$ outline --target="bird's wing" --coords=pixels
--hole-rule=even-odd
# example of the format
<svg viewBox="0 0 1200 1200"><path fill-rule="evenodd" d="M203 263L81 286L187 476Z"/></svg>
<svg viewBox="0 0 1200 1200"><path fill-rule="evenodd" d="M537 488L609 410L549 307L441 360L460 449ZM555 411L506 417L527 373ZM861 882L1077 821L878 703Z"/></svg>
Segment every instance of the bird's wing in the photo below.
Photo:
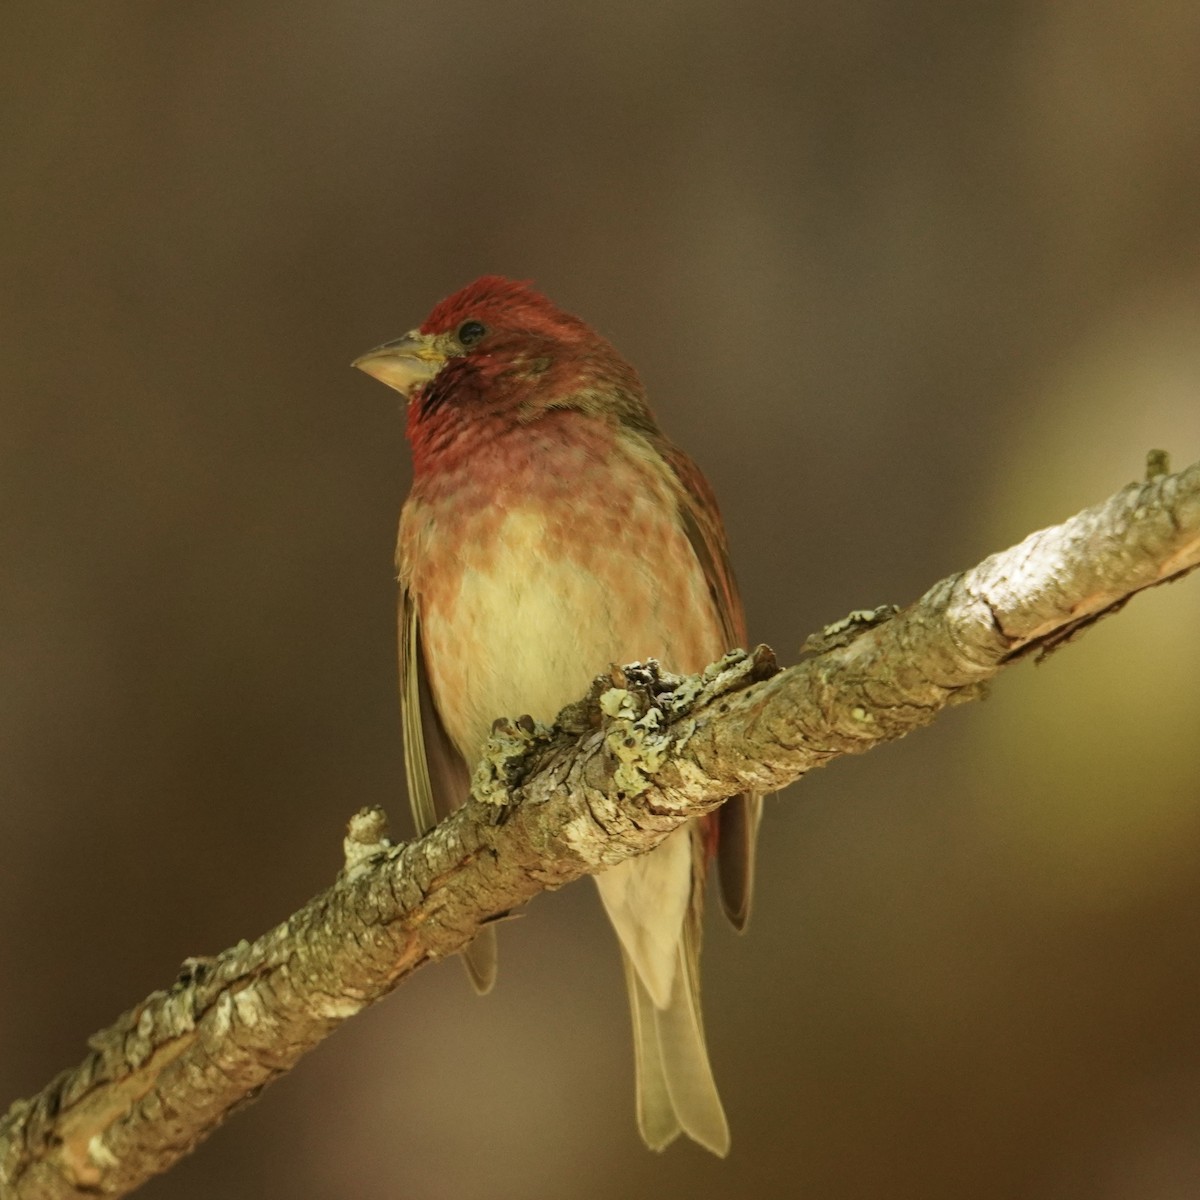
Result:
<svg viewBox="0 0 1200 1200"><path fill-rule="evenodd" d="M426 833L441 819L463 803L469 790L469 777L466 763L451 743L433 703L426 672L417 607L409 590L402 587L400 601L400 687L406 775L411 807L418 835Z"/></svg>
<svg viewBox="0 0 1200 1200"><path fill-rule="evenodd" d="M662 450L681 487L680 516L684 528L703 571L720 621L727 649L746 646L747 638L744 612L728 555L727 541L714 494L702 473L687 455L671 445ZM739 931L745 928L749 917L754 881L756 840L762 805L762 796L754 793L732 797L718 811L717 868L723 907L728 918Z"/></svg>
<svg viewBox="0 0 1200 1200"><path fill-rule="evenodd" d="M401 586L399 615L399 656L402 724L407 785L415 826L421 836L468 799L470 785L468 766L451 741L436 710L428 680L417 606L407 586ZM482 994L490 990L495 980L497 955L495 931L487 925L463 952L463 958L475 989Z"/></svg>

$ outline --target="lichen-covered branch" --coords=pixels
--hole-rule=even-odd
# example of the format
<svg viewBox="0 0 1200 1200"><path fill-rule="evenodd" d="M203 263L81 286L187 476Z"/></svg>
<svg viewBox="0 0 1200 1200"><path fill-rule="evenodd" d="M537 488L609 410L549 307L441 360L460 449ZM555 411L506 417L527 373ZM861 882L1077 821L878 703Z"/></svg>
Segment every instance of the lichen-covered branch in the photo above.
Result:
<svg viewBox="0 0 1200 1200"><path fill-rule="evenodd" d="M210 959L188 959L174 984L152 994L91 1040L87 1058L0 1118L0 1198L14 1200L124 1195L195 1147L216 1125L354 1013L383 996L422 963L456 953L480 927L541 893L652 847L683 821L746 789L775 790L839 755L861 752L928 723L946 706L972 698L1000 669L1029 652L1048 652L1145 588L1179 577L1200 565L1200 469L1200 463L1176 475L1160 474L935 586L909 609L827 631L823 651L782 672L766 649L730 655L698 677L675 678L650 665L613 670L550 731L524 720L501 724L475 779L476 799L415 844L390 844L380 810L364 810L350 824L344 872L335 884L274 930Z"/></svg>

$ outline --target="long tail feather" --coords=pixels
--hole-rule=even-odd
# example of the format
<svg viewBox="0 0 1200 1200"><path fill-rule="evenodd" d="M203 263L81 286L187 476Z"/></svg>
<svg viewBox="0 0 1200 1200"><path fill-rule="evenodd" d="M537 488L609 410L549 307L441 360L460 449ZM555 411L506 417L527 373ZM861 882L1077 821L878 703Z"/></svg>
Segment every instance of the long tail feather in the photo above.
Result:
<svg viewBox="0 0 1200 1200"><path fill-rule="evenodd" d="M662 1151L681 1132L722 1158L730 1149L730 1132L707 1055L699 1004L685 957L687 952L681 942L676 980L667 1007L656 1008L626 954L622 952L632 1014L637 1078L637 1110L639 1130L648 1147Z"/></svg>
<svg viewBox="0 0 1200 1200"><path fill-rule="evenodd" d="M654 1007L646 990L640 981L629 955L622 949L622 958L632 1014L635 1061L638 1128L643 1140L650 1149L661 1151L677 1138L683 1130L676 1116L662 1065L662 1056Z"/></svg>

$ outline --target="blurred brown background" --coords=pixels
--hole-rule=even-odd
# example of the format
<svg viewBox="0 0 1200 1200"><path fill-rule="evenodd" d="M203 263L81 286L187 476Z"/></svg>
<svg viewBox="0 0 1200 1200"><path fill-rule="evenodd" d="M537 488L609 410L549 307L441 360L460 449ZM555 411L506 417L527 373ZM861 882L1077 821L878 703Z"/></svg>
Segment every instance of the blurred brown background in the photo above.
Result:
<svg viewBox="0 0 1200 1200"><path fill-rule="evenodd" d="M912 599L934 580L1114 492L1158 445L1180 466L1200 456L1200 8L1193 1L1024 3L479 3L8 0L0 60L0 530L0 1105L81 1058L85 1037L197 955L262 932L333 878L347 815L380 801L407 832L394 680L392 538L409 471L395 398L346 366L354 355L416 324L435 300L485 270L527 277L609 335L643 371L664 426L702 463L721 497L754 632L790 660L807 632L855 607ZM504 931L500 987L477 1001L456 963L429 970L347 1027L177 1169L144 1189L148 1198L778 1197L1171 1200L1200 1194L1200 578L1145 596L1044 666L1012 671L988 703L957 711L917 738L822 773L768 806L758 915L745 940L712 923L704 967L710 1044L735 1138L726 1163L684 1144L659 1157L642 1150L633 1125L631 1055L618 957L589 884L541 899Z"/></svg>

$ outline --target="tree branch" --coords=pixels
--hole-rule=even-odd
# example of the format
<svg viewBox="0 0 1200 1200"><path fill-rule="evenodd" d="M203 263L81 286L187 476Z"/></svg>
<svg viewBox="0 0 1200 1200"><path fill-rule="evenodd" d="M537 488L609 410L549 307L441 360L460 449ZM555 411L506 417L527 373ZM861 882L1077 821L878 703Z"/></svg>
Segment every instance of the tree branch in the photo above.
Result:
<svg viewBox="0 0 1200 1200"><path fill-rule="evenodd" d="M152 994L90 1040L88 1057L0 1118L0 1198L22 1200L125 1194L197 1146L231 1111L292 1066L341 1022L394 989L411 970L460 950L484 924L548 890L653 847L678 825L743 790L775 790L842 754L859 753L927 724L946 706L976 697L984 683L1017 658L1054 649L1146 588L1180 577L1200 564L1200 463L1176 475L1160 474L935 586L900 614L826 630L823 652L779 673L767 648L729 655L696 678L666 676L652 664L616 669L547 731L527 721L502 722L474 781L477 798L416 843L390 845L380 810L365 810L350 822L345 868L337 882L272 931L210 959L189 959L173 986Z"/></svg>

